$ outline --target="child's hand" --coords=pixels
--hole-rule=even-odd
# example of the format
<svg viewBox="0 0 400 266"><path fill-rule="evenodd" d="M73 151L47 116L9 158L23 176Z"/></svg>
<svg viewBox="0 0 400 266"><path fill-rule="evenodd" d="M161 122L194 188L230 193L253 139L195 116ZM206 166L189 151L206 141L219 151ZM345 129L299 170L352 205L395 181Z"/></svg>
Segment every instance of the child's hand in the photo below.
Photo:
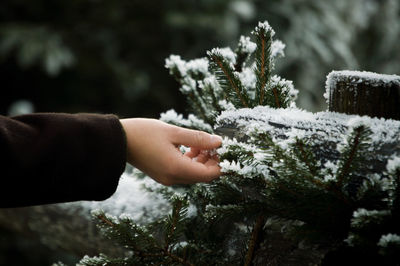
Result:
<svg viewBox="0 0 400 266"><path fill-rule="evenodd" d="M222 141L221 137L200 131L187 129L167 124L158 120L152 119L133 118L120 120L126 133L127 139L127 161L160 183L166 185L195 183L198 182L208 182L220 176L220 168L218 165L218 157L209 153L201 152L203 150L209 150L217 148L221 145ZM180 144L192 148L184 154L179 150Z"/></svg>

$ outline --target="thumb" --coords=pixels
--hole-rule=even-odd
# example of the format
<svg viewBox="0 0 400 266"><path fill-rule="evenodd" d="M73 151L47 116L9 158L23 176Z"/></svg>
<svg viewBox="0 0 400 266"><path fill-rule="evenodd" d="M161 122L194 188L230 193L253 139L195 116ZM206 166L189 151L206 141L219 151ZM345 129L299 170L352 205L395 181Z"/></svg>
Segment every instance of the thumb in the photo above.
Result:
<svg viewBox="0 0 400 266"><path fill-rule="evenodd" d="M184 145L189 147L193 147L201 149L211 149L218 148L222 143L222 139L221 137L216 135L212 135L202 131L192 130L190 129L180 128L174 137L174 144L179 145Z"/></svg>

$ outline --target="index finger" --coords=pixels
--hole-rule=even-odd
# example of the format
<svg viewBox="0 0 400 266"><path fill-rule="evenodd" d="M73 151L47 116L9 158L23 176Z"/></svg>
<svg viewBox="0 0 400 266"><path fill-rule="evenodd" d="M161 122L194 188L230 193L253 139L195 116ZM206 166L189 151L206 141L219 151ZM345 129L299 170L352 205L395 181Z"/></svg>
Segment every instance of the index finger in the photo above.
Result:
<svg viewBox="0 0 400 266"><path fill-rule="evenodd" d="M222 139L220 136L214 135L201 131L183 128L179 128L175 132L173 136L173 140L174 144L183 145L200 149L211 149L218 148L222 143Z"/></svg>
<svg viewBox="0 0 400 266"><path fill-rule="evenodd" d="M180 173L183 183L209 182L216 178L217 178L221 175L220 168L217 161L212 159L208 160L205 164L192 160L188 157L180 155L180 159L179 157L176 161L177 170L178 168Z"/></svg>

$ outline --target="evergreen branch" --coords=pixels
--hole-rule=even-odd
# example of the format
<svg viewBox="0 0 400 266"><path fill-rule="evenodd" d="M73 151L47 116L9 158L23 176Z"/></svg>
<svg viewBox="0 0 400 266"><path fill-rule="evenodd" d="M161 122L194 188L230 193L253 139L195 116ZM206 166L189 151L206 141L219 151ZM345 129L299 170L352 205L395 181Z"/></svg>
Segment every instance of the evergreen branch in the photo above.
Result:
<svg viewBox="0 0 400 266"><path fill-rule="evenodd" d="M298 139L296 139L296 146L298 147L298 151L299 151L302 157L302 160L306 165L312 176L319 176L319 172L318 174L317 169L315 166L315 161L313 165L310 160L312 160L314 159L311 152L305 150L305 144L302 140Z"/></svg>
<svg viewBox="0 0 400 266"><path fill-rule="evenodd" d="M235 81L234 75L231 75L228 71L226 67L224 66L223 62L214 57L218 65L228 79L231 86L233 88L240 99L243 105L243 106L248 107L248 105L247 103L242 96L238 87L238 86Z"/></svg>
<svg viewBox="0 0 400 266"><path fill-rule="evenodd" d="M168 251L169 247L169 243L175 231L178 221L180 215L180 211L182 207L182 201L177 200L174 204L172 214L172 223L170 227L170 231L167 233L166 237L166 241L164 249L166 251Z"/></svg>
<svg viewBox="0 0 400 266"><path fill-rule="evenodd" d="M103 215L97 215L97 218L104 222L106 224L112 227L116 227L116 225L109 220Z"/></svg>
<svg viewBox="0 0 400 266"><path fill-rule="evenodd" d="M265 222L264 216L262 215L261 215L257 217L252 233L248 246L248 250L245 257L245 261L244 266L250 266L252 263L254 256L255 251L258 245L259 245L260 235L262 231L262 227L264 226Z"/></svg>
<svg viewBox="0 0 400 266"><path fill-rule="evenodd" d="M317 169L315 159L312 152L308 150L303 141L299 139L297 139L295 145L296 145L298 149L293 149L294 152L297 156L306 166L310 174L311 175L305 175L310 182L311 182L318 187L323 188L321 189L326 189L327 187L323 182L315 178L316 177L320 177L320 174Z"/></svg>
<svg viewBox="0 0 400 266"><path fill-rule="evenodd" d="M206 114L206 111L200 101L201 98L196 96L194 93L195 92L191 92L187 94L193 104L196 105L197 109L195 109L196 113L199 113L203 120L207 122L209 124L213 124L213 121L210 120Z"/></svg>
<svg viewBox="0 0 400 266"><path fill-rule="evenodd" d="M221 88L228 90L228 95L231 96L230 91L233 91L240 100L241 107L249 107L249 100L241 81L234 73L234 70L221 54L218 49L214 49L210 52L208 52L209 59L211 60L210 65L212 70L215 74L219 83L220 83Z"/></svg>
<svg viewBox="0 0 400 266"><path fill-rule="evenodd" d="M357 154L360 150L360 146L363 140L362 138L365 133L366 130L364 126L361 126L354 129L349 138L349 146L344 148L346 149L343 152L343 157L341 161L341 166L338 171L337 178L337 185L338 187L342 187L345 177L349 175L354 167L355 162L359 154Z"/></svg>
<svg viewBox="0 0 400 266"><path fill-rule="evenodd" d="M219 104L218 103L217 99L214 93L211 89L211 86L210 88L210 92L209 94L211 95L212 103L216 111L220 114L222 111L222 110Z"/></svg>
<svg viewBox="0 0 400 266"><path fill-rule="evenodd" d="M278 93L276 87L273 87L272 89L274 96L275 100L276 108L280 108L280 105Z"/></svg>
<svg viewBox="0 0 400 266"><path fill-rule="evenodd" d="M355 156L359 142L359 134L361 133L357 133L356 137L354 139L354 144L351 148L351 150L347 160L346 160L344 165L340 172L340 173L337 178L338 182L338 186L341 187L343 182L344 177L349 174L350 168L351 165Z"/></svg>
<svg viewBox="0 0 400 266"><path fill-rule="evenodd" d="M259 78L261 81L261 85L258 89L260 92L260 97L259 104L261 105L263 102L264 94L265 90L264 88L266 84L265 76L265 38L260 38L261 40L261 56L260 60L261 64L260 69L260 74L261 74ZM274 90L275 99L277 97L276 92L276 90Z"/></svg>
<svg viewBox="0 0 400 266"><path fill-rule="evenodd" d="M216 98L215 92L216 88L215 90L210 82L205 82L204 87L204 88L209 96L210 94L211 99L211 103L213 107L217 112L217 113L221 113L223 111L218 103L217 96Z"/></svg>
<svg viewBox="0 0 400 266"><path fill-rule="evenodd" d="M271 51L272 37L274 33L271 27L267 24L260 24L253 33L256 37L256 41L257 47L255 52L256 60L256 66L255 73L257 78L256 85L256 100L260 106L264 104L265 93L268 88L270 84L271 74L273 68L272 63ZM272 88L275 100L276 108L279 108L280 106L279 96L277 90L274 88Z"/></svg>

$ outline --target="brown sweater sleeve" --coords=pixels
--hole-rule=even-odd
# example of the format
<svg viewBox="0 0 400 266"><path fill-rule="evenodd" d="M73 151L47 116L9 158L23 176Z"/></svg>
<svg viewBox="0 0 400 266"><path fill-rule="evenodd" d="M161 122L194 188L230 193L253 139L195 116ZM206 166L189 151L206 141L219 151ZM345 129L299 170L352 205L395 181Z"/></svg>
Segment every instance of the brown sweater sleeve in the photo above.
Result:
<svg viewBox="0 0 400 266"><path fill-rule="evenodd" d="M103 200L111 196L116 190L120 176L125 168L126 156L126 141L125 134L118 118L113 115L87 114L70 114L38 113L13 117L0 116L0 207L13 207L83 200Z"/></svg>

